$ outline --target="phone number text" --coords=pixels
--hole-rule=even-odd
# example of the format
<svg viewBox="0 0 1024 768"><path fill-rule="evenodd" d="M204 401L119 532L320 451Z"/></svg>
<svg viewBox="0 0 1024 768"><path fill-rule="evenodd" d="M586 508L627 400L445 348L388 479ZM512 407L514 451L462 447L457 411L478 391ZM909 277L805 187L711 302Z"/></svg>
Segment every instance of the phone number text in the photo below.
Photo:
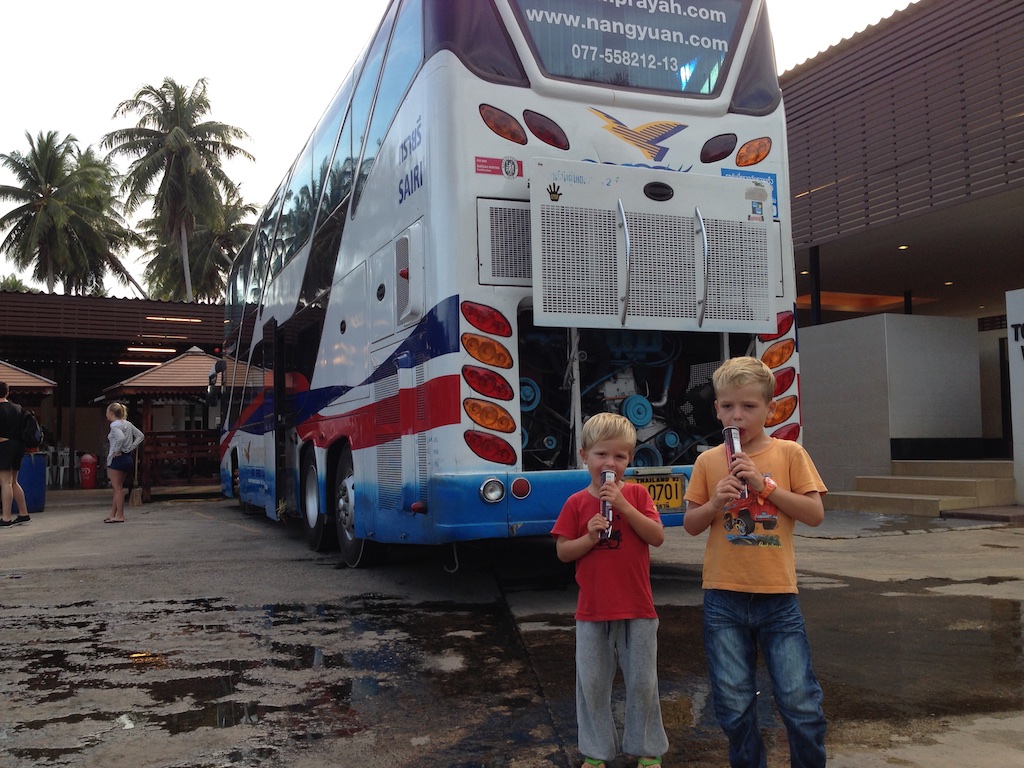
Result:
<svg viewBox="0 0 1024 768"><path fill-rule="evenodd" d="M640 52L608 48L600 49L596 46L573 44L572 49L572 57L577 60L594 61L601 60L608 64L650 69L661 69L674 72L678 70L678 61L675 57L663 56Z"/></svg>

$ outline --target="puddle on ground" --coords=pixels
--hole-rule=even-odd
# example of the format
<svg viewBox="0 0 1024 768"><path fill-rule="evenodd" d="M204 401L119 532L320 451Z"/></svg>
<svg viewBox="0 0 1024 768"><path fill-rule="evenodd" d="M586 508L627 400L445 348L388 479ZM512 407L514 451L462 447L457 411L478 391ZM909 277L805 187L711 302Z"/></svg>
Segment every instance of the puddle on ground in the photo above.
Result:
<svg viewBox="0 0 1024 768"><path fill-rule="evenodd" d="M0 717L0 755L13 755L24 766L90 765L96 749L124 739L186 736L220 745L230 732L232 748L211 749L209 762L184 761L194 767L266 765L311 745L366 739L416 745L422 764L450 766L565 765L565 753L575 754L574 645L572 613L522 615L517 627L505 602L409 604L383 595L367 594L335 603L237 606L220 599L65 604L40 609L7 607L0 617L0 632L21 646L8 662L0 693L11 704ZM927 718L1024 710L1024 660L1021 602L942 593L946 582L936 579L892 585L848 579L800 593L833 739L850 723L879 722L894 734ZM724 739L713 718L702 639L699 578L693 569L657 567L655 589L673 589L693 598L659 606L659 671L664 717L672 745L668 757L693 766L724 764ZM549 548L517 549L518 565L497 576L503 595L554 595L572 589L571 569L551 561ZM771 703L769 682L762 671L759 716L775 755L785 751L785 733ZM487 549L462 561L465 569L487 569L504 560Z"/></svg>
<svg viewBox="0 0 1024 768"><path fill-rule="evenodd" d="M939 729L942 717L1024 711L1024 622L1020 601L948 594L941 591L952 583L938 578L892 585L857 579L808 579L816 585L801 591L800 599L808 628L815 668L823 689L830 741L863 737L874 727L886 744L890 737L917 737L922 722ZM727 763L725 740L714 718L703 647L699 578L689 570L660 566L652 568L656 597L659 589L693 590L691 606L673 596L672 605L659 604L659 677L663 715L672 745L668 757L692 766L719 766ZM539 614L520 617L525 639L559 731L564 734L571 751L575 736L573 676L565 661L575 653L571 615ZM771 699L771 683L760 664L758 714L774 764L788 763L785 730ZM977 583L998 585L1015 579L982 576ZM620 677L616 690L618 711L624 710Z"/></svg>
<svg viewBox="0 0 1024 768"><path fill-rule="evenodd" d="M503 604L404 604L392 598L366 595L335 604L238 607L217 600L140 602L136 604L60 606L43 612L10 609L0 622L0 629L23 637L26 650L11 666L1 692L32 704L0 716L0 750L36 765L66 765L71 757L86 754L114 733L200 734L206 729L240 729L240 740L258 737L263 747L238 751L236 764L265 765L266 749L279 753L292 745L355 737L369 729L398 728L402 740L419 739L427 765L477 765L480 754L490 754L498 766L513 744L555 743L548 714L511 619ZM66 736L54 739L55 728Z"/></svg>

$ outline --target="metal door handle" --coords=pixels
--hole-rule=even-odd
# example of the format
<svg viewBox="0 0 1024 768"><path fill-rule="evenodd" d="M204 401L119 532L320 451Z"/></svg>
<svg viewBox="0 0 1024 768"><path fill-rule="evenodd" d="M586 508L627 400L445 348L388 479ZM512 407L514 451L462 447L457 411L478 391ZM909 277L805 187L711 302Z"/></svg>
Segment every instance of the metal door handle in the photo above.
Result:
<svg viewBox="0 0 1024 768"><path fill-rule="evenodd" d="M695 207L695 223L697 226L697 234L701 235L703 251L704 283L703 298L698 301L700 307L698 317L698 327L702 327L708 300L709 270L709 249L706 225L702 215L698 207Z"/></svg>
<svg viewBox="0 0 1024 768"><path fill-rule="evenodd" d="M628 313L631 283L632 264L631 257L631 246L630 235L623 205L620 198L618 201L618 209L620 217L621 225L624 231L626 258L626 285L625 294L619 299L623 303L621 318L621 324L625 326L626 318Z"/></svg>

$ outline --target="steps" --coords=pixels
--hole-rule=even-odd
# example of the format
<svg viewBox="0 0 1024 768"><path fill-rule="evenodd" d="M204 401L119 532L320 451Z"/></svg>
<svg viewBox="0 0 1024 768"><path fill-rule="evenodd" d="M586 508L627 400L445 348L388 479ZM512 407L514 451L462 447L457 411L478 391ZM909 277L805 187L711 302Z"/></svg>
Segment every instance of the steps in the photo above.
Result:
<svg viewBox="0 0 1024 768"><path fill-rule="evenodd" d="M961 510L1016 505L1013 461L1006 460L945 461L892 461L892 476L858 476L855 480L855 490L830 492L824 498L825 509L935 517Z"/></svg>

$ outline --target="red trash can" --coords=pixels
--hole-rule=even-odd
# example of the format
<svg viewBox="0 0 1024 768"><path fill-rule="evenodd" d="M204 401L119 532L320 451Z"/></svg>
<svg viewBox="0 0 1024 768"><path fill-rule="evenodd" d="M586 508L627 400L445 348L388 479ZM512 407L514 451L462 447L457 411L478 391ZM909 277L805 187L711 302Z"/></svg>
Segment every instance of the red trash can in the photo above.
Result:
<svg viewBox="0 0 1024 768"><path fill-rule="evenodd" d="M97 458L90 454L83 454L80 459L80 487L83 489L95 489L97 480Z"/></svg>

